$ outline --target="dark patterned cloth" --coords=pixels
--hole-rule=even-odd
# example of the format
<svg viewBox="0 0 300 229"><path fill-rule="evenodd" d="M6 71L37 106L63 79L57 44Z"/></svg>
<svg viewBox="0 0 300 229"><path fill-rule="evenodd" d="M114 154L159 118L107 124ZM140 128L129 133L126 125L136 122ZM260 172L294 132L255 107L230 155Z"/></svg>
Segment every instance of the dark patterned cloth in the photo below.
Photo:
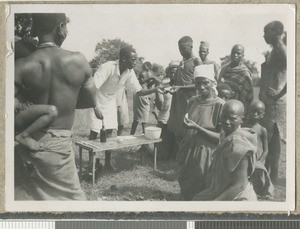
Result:
<svg viewBox="0 0 300 229"><path fill-rule="evenodd" d="M245 113L247 111L249 106L253 99L253 89L252 76L250 71L244 63L240 63L239 65L235 67L231 67L230 64L224 66L221 71L220 74L219 78L219 82L223 82L229 85L234 93L235 93L235 97L234 98L240 101L244 104L245 109Z"/></svg>

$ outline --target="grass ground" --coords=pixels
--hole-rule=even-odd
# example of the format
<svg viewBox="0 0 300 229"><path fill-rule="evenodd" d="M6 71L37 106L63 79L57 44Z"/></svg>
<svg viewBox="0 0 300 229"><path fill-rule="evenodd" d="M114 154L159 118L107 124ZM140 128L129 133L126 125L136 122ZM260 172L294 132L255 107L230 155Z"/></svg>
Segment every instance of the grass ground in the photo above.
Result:
<svg viewBox="0 0 300 229"><path fill-rule="evenodd" d="M88 161L88 152L84 153L83 157L84 169L84 174L82 182L82 186L87 196L88 200L121 200L126 201L163 200L179 200L180 189L175 175L177 167L176 161L158 161L157 167L158 171L153 171L153 155L139 147L132 147L112 152L112 163L116 170L114 173L104 174L98 179L96 185L92 186L91 181L91 176L89 175L90 167ZM279 177L278 184L275 185L275 192L274 201L285 201L286 195L286 176L285 149L281 155ZM86 126L84 111L76 111L76 117L73 130L75 140L88 138L89 131ZM124 135L129 135L130 129L130 125L125 126ZM152 115L149 121L149 125L155 125L155 120ZM102 165L104 162L104 154L99 155ZM129 102L129 111L132 111L132 103ZM140 125L137 130L137 134L141 133ZM78 158L78 148L74 146ZM132 99L129 95L128 101L132 101ZM130 120L132 120L132 113L130 113ZM143 159L141 162L141 154L143 153ZM255 94L259 93L256 88Z"/></svg>

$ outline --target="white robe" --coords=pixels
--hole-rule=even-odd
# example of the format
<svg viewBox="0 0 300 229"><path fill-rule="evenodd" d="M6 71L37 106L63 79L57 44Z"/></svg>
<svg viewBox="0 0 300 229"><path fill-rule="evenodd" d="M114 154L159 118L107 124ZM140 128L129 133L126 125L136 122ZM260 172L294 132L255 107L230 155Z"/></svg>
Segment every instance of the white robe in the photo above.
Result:
<svg viewBox="0 0 300 229"><path fill-rule="evenodd" d="M97 103L104 117L104 124L106 129L117 129L118 124L117 119L117 92L121 89L125 87L128 91L134 94L142 89L142 88L138 81L134 71L128 69L120 75L119 66L119 61L108 61L100 66L96 72L94 76L95 84L97 88ZM87 122L90 129L95 132L99 133L102 126L102 121L96 118L95 114L93 109L89 109L87 116Z"/></svg>

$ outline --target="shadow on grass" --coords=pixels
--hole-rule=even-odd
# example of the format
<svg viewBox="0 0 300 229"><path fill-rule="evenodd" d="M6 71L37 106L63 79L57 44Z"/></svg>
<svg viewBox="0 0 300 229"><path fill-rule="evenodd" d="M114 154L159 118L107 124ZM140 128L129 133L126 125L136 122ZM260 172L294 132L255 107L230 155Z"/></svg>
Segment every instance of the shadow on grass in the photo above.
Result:
<svg viewBox="0 0 300 229"><path fill-rule="evenodd" d="M113 165L116 169L118 171L128 171L133 170L135 165L139 165L142 164L141 157L141 153L139 148L137 147L129 147L131 148L126 148L114 151L113 152Z"/></svg>
<svg viewBox="0 0 300 229"><path fill-rule="evenodd" d="M166 181L172 181L170 182L177 181L178 177L178 174L174 171L167 172L157 171L153 171L149 173L153 175L156 177Z"/></svg>

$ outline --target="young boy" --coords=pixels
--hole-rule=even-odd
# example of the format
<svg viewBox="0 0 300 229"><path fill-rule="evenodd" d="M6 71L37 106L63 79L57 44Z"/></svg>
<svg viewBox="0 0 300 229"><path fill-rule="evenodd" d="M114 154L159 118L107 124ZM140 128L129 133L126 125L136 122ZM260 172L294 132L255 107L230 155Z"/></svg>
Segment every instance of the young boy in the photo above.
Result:
<svg viewBox="0 0 300 229"><path fill-rule="evenodd" d="M223 131L220 137L220 143L216 149L213 161L208 171L205 188L203 191L195 195L194 200L205 201L213 200L218 201L246 200L253 201L258 200L252 186L248 179L252 174L254 170L257 139L255 131L249 129L245 129L240 127L243 122L244 112L244 106L239 100L228 100L223 107L220 120Z"/></svg>
<svg viewBox="0 0 300 229"><path fill-rule="evenodd" d="M265 164L266 158L268 154L268 142L267 131L264 127L259 124L263 117L265 112L265 106L263 102L256 100L251 103L249 109L249 113L247 121L244 125L246 127L251 128L256 131L257 135L257 148L256 159L255 170L253 174L250 179L253 184L255 192L261 197L265 198L274 194L274 187L272 183L268 172L266 168L265 169Z"/></svg>
<svg viewBox="0 0 300 229"><path fill-rule="evenodd" d="M218 97L219 97L226 101L232 98L233 94L233 93L229 85L224 83L219 83L216 88L218 92Z"/></svg>
<svg viewBox="0 0 300 229"><path fill-rule="evenodd" d="M130 134L133 135L135 134L138 124L141 123L142 125L143 133L145 133L145 128L146 124L148 121L150 109L150 105L151 95L142 96L134 95L133 98L133 112L134 114L132 126ZM138 78L139 82L143 89L147 89L147 81L148 75L146 71L141 71Z"/></svg>
<svg viewBox="0 0 300 229"><path fill-rule="evenodd" d="M43 144L38 142L32 138L32 134L37 131L47 127L55 118L58 114L56 107L51 105L35 105L29 101L25 101L22 95L26 89L22 88L16 81L15 84L15 102L14 106L15 120L15 140L20 144L26 147L31 150L36 151L42 149Z"/></svg>
<svg viewBox="0 0 300 229"><path fill-rule="evenodd" d="M172 87L170 85L170 78L166 76L162 79L161 84L165 89L164 90L164 94L158 93L159 92L156 93L155 104L158 110L157 119L156 117L158 124L156 125L162 129L161 137L163 142L157 144L157 148L158 158L165 159L175 159L176 155L173 150L171 150L172 146L168 143L171 139L171 135L172 133L168 130L167 125L169 118L172 99L172 95L168 90L168 88Z"/></svg>

